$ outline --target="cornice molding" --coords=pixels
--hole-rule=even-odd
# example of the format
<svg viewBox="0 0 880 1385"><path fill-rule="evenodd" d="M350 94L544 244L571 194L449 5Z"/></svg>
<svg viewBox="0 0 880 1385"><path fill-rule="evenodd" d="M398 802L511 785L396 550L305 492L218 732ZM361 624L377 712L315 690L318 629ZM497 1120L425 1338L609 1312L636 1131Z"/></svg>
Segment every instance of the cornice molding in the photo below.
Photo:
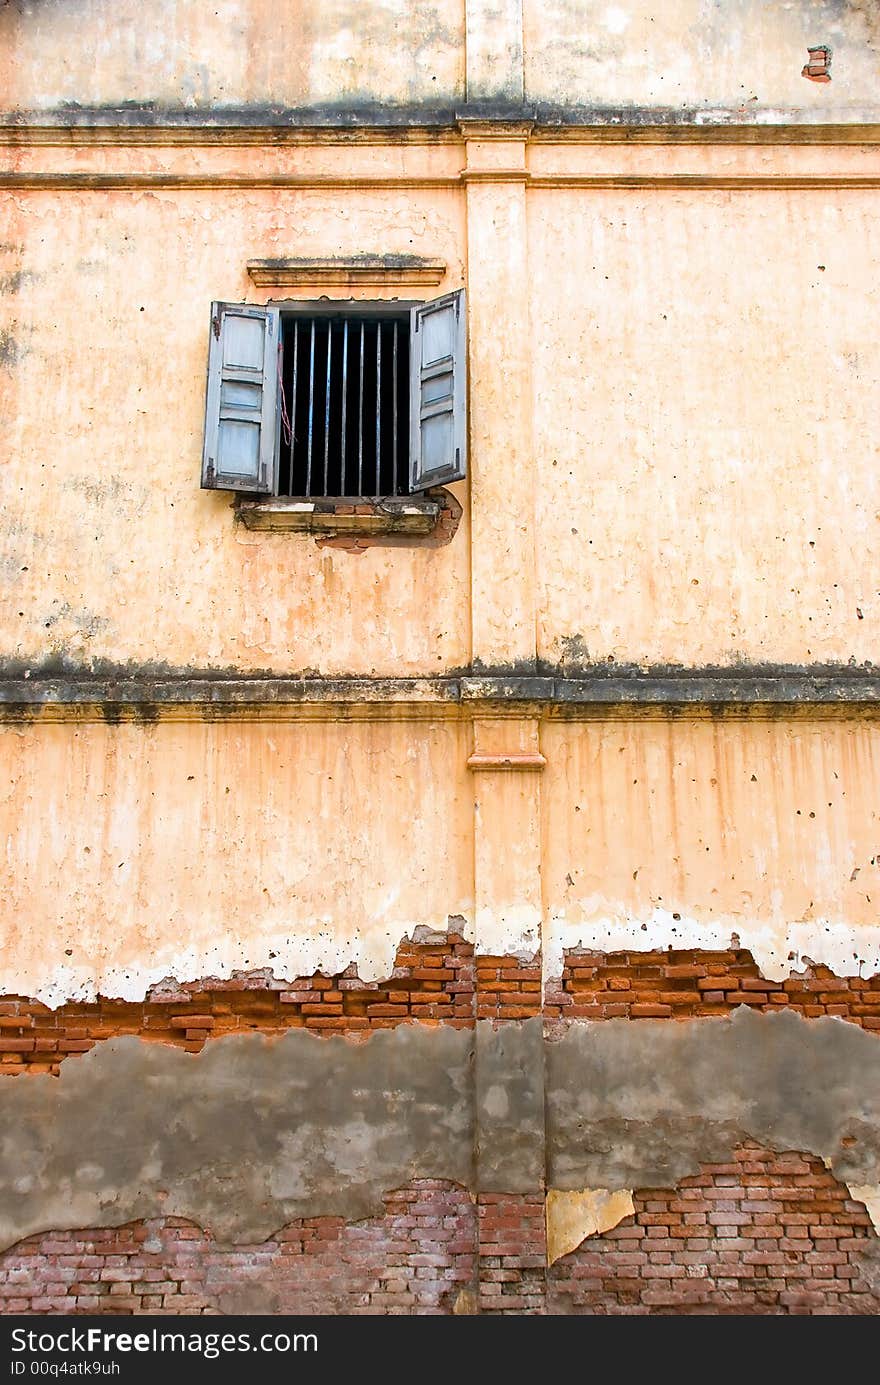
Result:
<svg viewBox="0 0 880 1385"><path fill-rule="evenodd" d="M275 258L271 259L252 259L247 262L247 274L256 285L264 287L338 286L342 287L381 286L437 286L445 278L447 267L443 260L409 255L360 254L352 256Z"/></svg>
<svg viewBox="0 0 880 1385"><path fill-rule="evenodd" d="M880 715L880 673L810 673L748 674L691 672L667 676L634 674L563 677L526 674L399 678L306 678L224 674L106 677L77 676L0 678L0 720L7 723L77 721L113 723L128 722L246 720L389 720L523 716L580 719L649 716L665 718L874 718Z"/></svg>
<svg viewBox="0 0 880 1385"><path fill-rule="evenodd" d="M371 123L223 124L203 120L190 123L142 124L119 122L67 123L55 120L0 120L0 147L224 147L253 146L265 148L312 145L455 145L471 140L525 140L531 143L695 145L872 146L880 145L880 122L736 124L728 121L679 123L630 118L625 113L611 118L599 114L594 122L562 116L519 120L447 114L439 122L413 116L409 123L384 123L380 118Z"/></svg>

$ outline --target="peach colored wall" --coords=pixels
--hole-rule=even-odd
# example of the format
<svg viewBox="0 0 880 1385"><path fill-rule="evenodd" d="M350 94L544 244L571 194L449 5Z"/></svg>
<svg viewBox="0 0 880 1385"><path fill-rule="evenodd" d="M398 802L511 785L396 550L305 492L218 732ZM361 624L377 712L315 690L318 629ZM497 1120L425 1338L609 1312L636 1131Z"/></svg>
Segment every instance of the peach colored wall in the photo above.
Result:
<svg viewBox="0 0 880 1385"><path fill-rule="evenodd" d="M703 0L677 0L659 5L651 0L523 0L523 18L526 94L531 99L622 112L664 108L708 121L718 117L757 120L801 119L815 122L870 118L877 102L877 69L880 58L880 13L872 0L806 0L778 5L761 0L732 0L706 5ZM827 44L832 50L831 83L812 83L801 76L809 45Z"/></svg>
<svg viewBox="0 0 880 1385"><path fill-rule="evenodd" d="M563 947L581 945L602 950L729 946L734 933L753 952L766 976L786 976L808 958L828 963L841 975L870 975L880 967L880 859L876 846L880 824L876 787L880 773L880 736L877 721L784 719L774 720L547 721L541 732L547 765L542 786L546 970L558 974Z"/></svg>
<svg viewBox="0 0 880 1385"><path fill-rule="evenodd" d="M760 0L726 0L722 6L687 0L658 5L650 0L373 0L285 0L154 0L148 27L135 0L116 0L111 12L98 0L14 0L0 9L0 90L5 108L30 112L115 107L131 102L196 112L239 107L334 107L376 104L451 106L469 96L588 107L597 112L683 111L703 119L821 122L876 119L880 22L874 0L802 0L779 6ZM824 44L832 48L832 83L811 83L800 77L809 44Z"/></svg>
<svg viewBox="0 0 880 1385"><path fill-rule="evenodd" d="M541 188L529 197L535 460L539 517L539 653L549 661L702 664L748 662L816 663L876 658L880 600L872 575L880 559L878 439L873 423L880 377L880 343L872 326L879 308L880 250L871 232L875 192L851 190L665 188L639 189Z"/></svg>
<svg viewBox="0 0 880 1385"><path fill-rule="evenodd" d="M22 992L59 1003L66 996L102 994L142 998L148 986L164 977L228 976L232 969L267 967L289 978L323 968L333 975L355 961L362 977L389 976L398 942L420 925L446 930L450 913L472 915L473 852L465 728L454 722L399 722L103 725L99 723L4 727L0 733L0 840L5 844L2 919L4 993Z"/></svg>
<svg viewBox="0 0 880 1385"><path fill-rule="evenodd" d="M288 254L336 254L364 250L426 254L447 261L449 289L463 283L463 207L454 194L442 191L348 192L343 199L313 190L233 192L118 191L77 194L33 193L0 203L6 294L0 294L0 319L19 358L0 372L0 413L8 440L2 473L2 542L6 576L0 601L4 656L33 661L62 655L76 666L104 660L177 666L388 674L433 673L469 658L467 521L451 547L372 549L359 558L321 549L306 535L253 534L234 524L229 494L199 490L211 299L265 301L270 290L255 290L245 271L247 259Z"/></svg>

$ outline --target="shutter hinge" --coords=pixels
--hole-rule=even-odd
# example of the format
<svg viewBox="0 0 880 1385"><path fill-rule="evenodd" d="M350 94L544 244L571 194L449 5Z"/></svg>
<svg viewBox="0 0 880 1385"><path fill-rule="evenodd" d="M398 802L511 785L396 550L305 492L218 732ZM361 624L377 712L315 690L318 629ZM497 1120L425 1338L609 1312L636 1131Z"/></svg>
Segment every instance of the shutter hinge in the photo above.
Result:
<svg viewBox="0 0 880 1385"><path fill-rule="evenodd" d="M215 336L219 341L221 327L219 314L215 314L212 320L212 326Z"/></svg>

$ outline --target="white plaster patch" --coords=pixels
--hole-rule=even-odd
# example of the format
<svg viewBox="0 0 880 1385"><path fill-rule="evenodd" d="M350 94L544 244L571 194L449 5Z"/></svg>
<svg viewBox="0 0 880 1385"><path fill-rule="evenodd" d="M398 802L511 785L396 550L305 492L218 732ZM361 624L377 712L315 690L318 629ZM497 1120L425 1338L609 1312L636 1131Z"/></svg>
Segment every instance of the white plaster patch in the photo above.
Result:
<svg viewBox="0 0 880 1385"><path fill-rule="evenodd" d="M630 15L618 6L609 6L604 12L602 19L603 26L612 34L622 34L630 23Z"/></svg>
<svg viewBox="0 0 880 1385"><path fill-rule="evenodd" d="M852 1199L864 1204L876 1232L880 1233L880 1185L862 1185L848 1184L847 1188Z"/></svg>
<svg viewBox="0 0 880 1385"><path fill-rule="evenodd" d="M768 980L781 981L812 963L828 966L837 976L872 975L880 971L880 925L850 925L827 919L778 923L740 917L709 921L659 908L644 916L628 914L622 906L618 912L594 916L587 921L572 922L559 912L550 919L544 933L544 977L557 977L562 974L565 949L580 948L602 952L649 951L658 948L725 950L732 947L750 950L761 973Z"/></svg>
<svg viewBox="0 0 880 1385"><path fill-rule="evenodd" d="M282 983L319 972L333 977L354 964L359 978L366 982L385 980L392 974L399 945L406 941L417 941L423 933L445 935L452 930L472 942L474 938L472 916L464 912L422 919L415 924L387 924L382 928L336 930L327 918L303 925L267 928L258 939L232 934L217 921L215 939L210 943L157 943L148 957L130 962L120 960L106 943L84 963L57 965L50 969L41 968L38 956L17 968L8 964L4 970L3 991L29 996L54 1009L71 1000L91 1001L101 997L140 1002L151 988L171 977L180 984L210 978L229 979L237 972L267 971Z"/></svg>
<svg viewBox="0 0 880 1385"><path fill-rule="evenodd" d="M549 1188L546 1198L545 1210L547 1231L547 1255L548 1265L575 1249L589 1236L601 1234L617 1225L625 1218L634 1214L632 1190L612 1190L600 1188L569 1191Z"/></svg>
<svg viewBox="0 0 880 1385"><path fill-rule="evenodd" d="M541 914L537 907L530 905L510 905L501 910L478 908L476 918L476 934L478 950L482 954L528 957L533 957L541 946Z"/></svg>

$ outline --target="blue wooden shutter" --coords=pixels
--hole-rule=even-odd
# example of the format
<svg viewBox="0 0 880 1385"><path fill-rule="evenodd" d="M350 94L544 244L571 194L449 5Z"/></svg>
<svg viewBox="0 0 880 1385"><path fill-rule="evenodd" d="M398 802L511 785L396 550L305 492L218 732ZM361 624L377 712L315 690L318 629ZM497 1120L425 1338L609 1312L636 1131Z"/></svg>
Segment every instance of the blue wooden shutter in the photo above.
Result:
<svg viewBox="0 0 880 1385"><path fill-rule="evenodd" d="M201 487L214 488L273 494L276 488L279 309L214 302L212 308L208 371L205 435Z"/></svg>
<svg viewBox="0 0 880 1385"><path fill-rule="evenodd" d="M410 490L418 491L434 485L462 479L466 475L467 406L465 294L460 290L411 310L410 357Z"/></svg>

